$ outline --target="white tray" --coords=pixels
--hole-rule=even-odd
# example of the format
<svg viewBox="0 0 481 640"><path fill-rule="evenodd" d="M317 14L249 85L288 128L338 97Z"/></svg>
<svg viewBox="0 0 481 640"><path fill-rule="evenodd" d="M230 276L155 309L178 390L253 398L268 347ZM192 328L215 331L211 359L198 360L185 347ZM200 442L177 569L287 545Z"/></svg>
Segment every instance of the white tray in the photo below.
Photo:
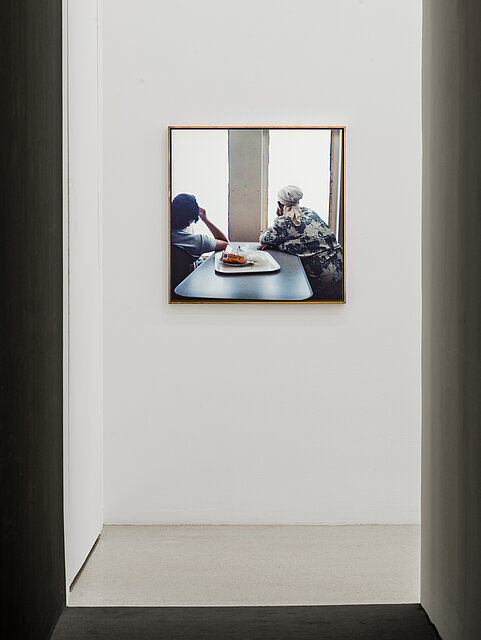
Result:
<svg viewBox="0 0 481 640"><path fill-rule="evenodd" d="M230 265L223 263L220 259L222 252L217 252L215 255L215 270L219 273L233 275L243 275L260 273L273 272L280 270L280 265L272 256L268 251L254 250L245 253L247 261L253 260L255 261L253 265L240 266L236 265Z"/></svg>

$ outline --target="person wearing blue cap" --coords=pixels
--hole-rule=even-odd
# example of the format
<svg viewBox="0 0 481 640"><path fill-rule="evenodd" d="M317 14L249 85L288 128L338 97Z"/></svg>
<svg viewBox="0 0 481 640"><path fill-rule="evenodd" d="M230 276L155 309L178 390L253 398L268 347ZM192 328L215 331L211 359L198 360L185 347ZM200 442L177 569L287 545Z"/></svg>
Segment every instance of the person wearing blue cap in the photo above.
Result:
<svg viewBox="0 0 481 640"><path fill-rule="evenodd" d="M194 195L182 193L173 198L171 209L171 226L172 244L185 250L196 260L203 254L212 251L216 251L225 249L228 243L227 236L209 220L205 209L199 206ZM203 234L191 233L187 229L191 224L197 222L200 218L212 233L213 237Z"/></svg>

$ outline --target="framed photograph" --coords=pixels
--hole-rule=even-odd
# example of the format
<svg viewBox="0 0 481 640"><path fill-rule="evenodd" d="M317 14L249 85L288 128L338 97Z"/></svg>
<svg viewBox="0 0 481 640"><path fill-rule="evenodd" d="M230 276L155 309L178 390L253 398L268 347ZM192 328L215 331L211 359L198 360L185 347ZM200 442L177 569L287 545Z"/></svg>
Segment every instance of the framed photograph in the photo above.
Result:
<svg viewBox="0 0 481 640"><path fill-rule="evenodd" d="M346 130L345 126L287 127L190 127L170 126L169 132L169 303L345 303L345 168Z"/></svg>

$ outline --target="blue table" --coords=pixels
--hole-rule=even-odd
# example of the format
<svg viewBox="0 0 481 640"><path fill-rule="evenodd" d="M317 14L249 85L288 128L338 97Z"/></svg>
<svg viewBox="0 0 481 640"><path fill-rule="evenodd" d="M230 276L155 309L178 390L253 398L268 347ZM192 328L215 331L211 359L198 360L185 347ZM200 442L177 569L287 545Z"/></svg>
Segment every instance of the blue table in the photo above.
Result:
<svg viewBox="0 0 481 640"><path fill-rule="evenodd" d="M175 288L175 293L188 301L201 300L276 301L300 301L309 299L312 295L312 290L299 257L281 251L268 249L271 254L280 265L280 270L276 272L243 275L235 274L222 274L215 271L215 254L213 253L201 266L197 268ZM249 249L255 249L259 243L241 243Z"/></svg>

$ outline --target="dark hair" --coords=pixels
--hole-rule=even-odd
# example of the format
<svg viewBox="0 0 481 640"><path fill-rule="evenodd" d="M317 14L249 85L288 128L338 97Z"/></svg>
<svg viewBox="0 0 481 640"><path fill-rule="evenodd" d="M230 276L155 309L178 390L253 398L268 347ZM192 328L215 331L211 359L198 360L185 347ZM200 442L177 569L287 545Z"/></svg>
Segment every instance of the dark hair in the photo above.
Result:
<svg viewBox="0 0 481 640"><path fill-rule="evenodd" d="M194 195L183 193L179 194L173 199L171 207L171 225L173 229L183 230L192 223L197 221L199 217L199 206Z"/></svg>

